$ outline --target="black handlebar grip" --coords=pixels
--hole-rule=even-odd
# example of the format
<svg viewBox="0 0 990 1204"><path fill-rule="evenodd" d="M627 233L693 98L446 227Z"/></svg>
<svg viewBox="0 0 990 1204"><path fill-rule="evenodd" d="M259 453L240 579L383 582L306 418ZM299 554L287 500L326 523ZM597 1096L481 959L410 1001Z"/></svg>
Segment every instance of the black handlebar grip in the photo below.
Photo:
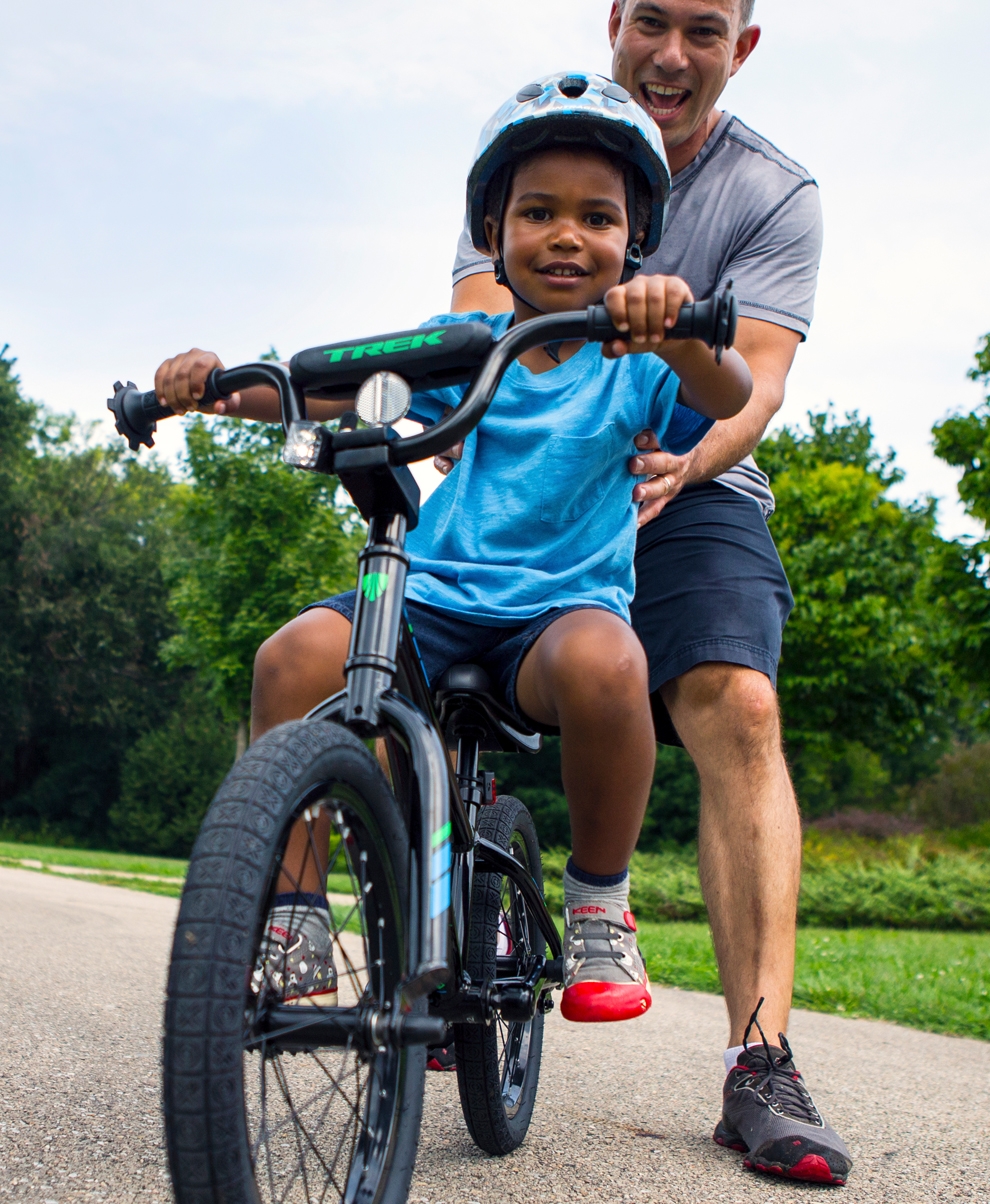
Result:
<svg viewBox="0 0 990 1204"><path fill-rule="evenodd" d="M141 393L133 381L128 381L126 386L117 381L114 385L114 397L107 400L107 407L114 415L116 428L119 434L125 437L132 451L137 451L142 444L151 449L154 445L152 435L156 432L158 420L172 416L175 412L172 408L159 404L154 390ZM207 379L203 402L211 403L221 399L226 395L217 387L220 374L220 369L214 369Z"/></svg>
<svg viewBox="0 0 990 1204"><path fill-rule="evenodd" d="M691 303L682 306L674 326L665 332L665 338L680 339L698 338L716 351L716 359L720 363L722 351L733 344L737 327L738 308L731 280L724 291L716 294L704 301ZM588 307L588 341L604 342L627 339L628 333L617 331L604 305Z"/></svg>

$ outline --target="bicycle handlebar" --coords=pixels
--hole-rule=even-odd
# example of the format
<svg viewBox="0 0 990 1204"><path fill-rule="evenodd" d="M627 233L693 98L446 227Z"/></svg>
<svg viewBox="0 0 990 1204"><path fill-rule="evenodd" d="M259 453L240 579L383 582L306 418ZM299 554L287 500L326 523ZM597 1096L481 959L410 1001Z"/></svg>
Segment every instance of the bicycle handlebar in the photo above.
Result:
<svg viewBox="0 0 990 1204"><path fill-rule="evenodd" d="M611 342L628 337L614 327L605 305L595 305L586 310L544 315L511 327L505 336L492 344L462 402L435 426L410 437L388 439L389 461L400 466L439 455L461 441L481 421L509 364L528 350L552 342L581 339L591 342ZM222 401L233 393L261 384L275 388L279 396L283 430L307 417L303 390L280 363L260 362L210 372L201 405ZM733 345L739 311L730 280L726 289L706 300L682 306L675 325L665 332L665 339L699 339L715 350L718 362L724 349ZM131 380L124 385L117 381L107 405L114 415L117 432L126 438L133 452L143 444L151 448L158 420L174 415L172 408L159 404L154 390L142 393ZM342 442L352 445L368 442L360 431L341 433ZM384 432L372 441L385 442Z"/></svg>
<svg viewBox="0 0 990 1204"><path fill-rule="evenodd" d="M461 404L438 423L418 434L389 443L389 459L393 464L402 465L440 455L465 438L481 421L509 364L529 349L548 343L583 338L590 342L610 342L627 338L613 324L605 306L597 305L581 311L542 315L513 327L492 347ZM683 306L674 327L665 332L665 338L681 339L698 338L714 349L720 363L722 351L734 341L738 315L737 304L730 281L726 290L704 301Z"/></svg>

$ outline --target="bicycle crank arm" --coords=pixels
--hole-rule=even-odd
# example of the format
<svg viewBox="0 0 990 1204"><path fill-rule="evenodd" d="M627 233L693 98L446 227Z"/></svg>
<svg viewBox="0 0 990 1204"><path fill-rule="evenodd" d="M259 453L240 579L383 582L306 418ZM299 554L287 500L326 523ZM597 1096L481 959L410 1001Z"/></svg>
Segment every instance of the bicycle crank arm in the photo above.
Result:
<svg viewBox="0 0 990 1204"><path fill-rule="evenodd" d="M277 1051L307 1051L323 1047L357 1046L370 1052L388 1047L442 1044L446 1035L446 1021L438 1016L392 1012L371 1008L309 1008L297 1005L280 1005L272 1008L265 1016L262 1033L244 1042L246 1048L261 1046Z"/></svg>
<svg viewBox="0 0 990 1204"><path fill-rule="evenodd" d="M487 869L509 878L519 890L533 913L554 959L562 957L563 949L560 935L537 885L524 866L499 846L479 836L474 843L475 869Z"/></svg>

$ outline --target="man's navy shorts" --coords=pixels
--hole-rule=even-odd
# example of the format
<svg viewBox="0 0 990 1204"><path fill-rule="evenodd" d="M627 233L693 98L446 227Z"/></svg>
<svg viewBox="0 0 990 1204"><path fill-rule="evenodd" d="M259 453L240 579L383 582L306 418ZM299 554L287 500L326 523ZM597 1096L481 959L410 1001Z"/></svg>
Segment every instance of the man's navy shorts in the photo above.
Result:
<svg viewBox="0 0 990 1204"><path fill-rule="evenodd" d="M516 680L522 661L540 635L557 619L576 610L606 609L596 605L563 607L549 611L521 626L503 627L484 626L453 617L429 606L407 599L406 611L428 681L435 682L453 664L472 663L480 665L490 676L497 692L505 699L509 707L523 722L542 731L555 733L558 729L543 727L526 715L519 706L516 694ZM307 605L300 613L318 607L334 610L353 623L356 590Z"/></svg>
<svg viewBox="0 0 990 1204"><path fill-rule="evenodd" d="M775 687L783 629L794 602L789 584L758 502L716 482L685 488L662 512L639 531L636 558L636 595L631 609L632 623L647 653L655 725L660 743L681 744L658 692L661 686L703 662L729 662L763 672Z"/></svg>

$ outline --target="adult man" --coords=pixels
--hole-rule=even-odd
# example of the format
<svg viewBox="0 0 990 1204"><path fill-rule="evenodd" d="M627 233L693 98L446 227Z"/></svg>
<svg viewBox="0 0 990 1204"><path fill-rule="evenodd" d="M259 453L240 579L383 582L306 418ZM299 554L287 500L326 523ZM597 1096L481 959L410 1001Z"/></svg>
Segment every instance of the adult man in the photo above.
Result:
<svg viewBox="0 0 990 1204"><path fill-rule="evenodd" d="M752 399L740 416L721 423L687 456L671 457L642 435L630 471L654 476L633 491L641 505L634 623L647 651L658 740L684 744L698 768L701 787L699 866L730 1022L723 1115L714 1140L747 1152L747 1166L804 1179L843 1183L851 1164L843 1143L822 1120L794 1067L785 1038L793 983L796 908L800 874L801 834L797 807L782 750L775 687L781 632L793 599L764 521L774 507L768 483L750 455L783 400L786 376L811 320L821 241L817 186L804 170L715 104L729 79L742 66L760 40L760 27L750 24L754 0L614 0L609 18L614 75L660 126L674 179L667 229L658 251L646 261L646 271L682 276L700 298L734 278L741 315L736 343L755 379ZM452 310L504 312L512 302L465 233L457 249ZM782 1044L743 1051L760 1000L762 1021Z"/></svg>

